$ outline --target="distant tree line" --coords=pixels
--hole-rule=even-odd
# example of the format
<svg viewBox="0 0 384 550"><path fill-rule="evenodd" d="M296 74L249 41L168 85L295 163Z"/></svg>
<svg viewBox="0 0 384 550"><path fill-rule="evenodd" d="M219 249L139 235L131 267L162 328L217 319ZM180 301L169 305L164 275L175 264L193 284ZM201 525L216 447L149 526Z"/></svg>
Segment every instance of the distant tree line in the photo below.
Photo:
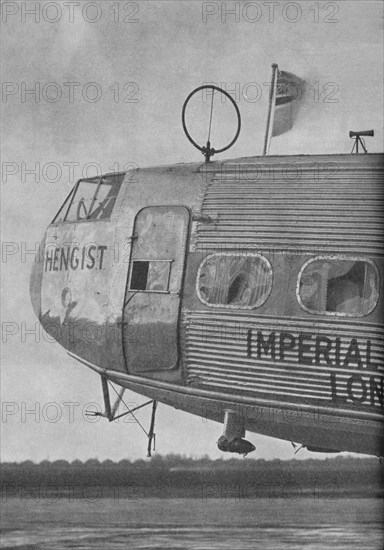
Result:
<svg viewBox="0 0 384 550"><path fill-rule="evenodd" d="M162 497L233 498L246 494L248 498L266 497L289 498L314 495L332 499L347 496L384 497L384 466L375 458L355 458L339 456L334 458L322 460L310 459L302 461L294 460L233 459L225 460L212 460L207 457L195 459L173 454L165 456L156 455L149 460L122 460L118 462L91 459L84 462L59 460L51 462L46 460L36 464L31 461L16 463L2 463L1 468L2 493L18 495L21 488L31 495L38 488L47 488L53 491L66 487L76 488L78 495L86 494L90 487L97 488L96 494L110 496L118 491L139 497L154 496Z"/></svg>

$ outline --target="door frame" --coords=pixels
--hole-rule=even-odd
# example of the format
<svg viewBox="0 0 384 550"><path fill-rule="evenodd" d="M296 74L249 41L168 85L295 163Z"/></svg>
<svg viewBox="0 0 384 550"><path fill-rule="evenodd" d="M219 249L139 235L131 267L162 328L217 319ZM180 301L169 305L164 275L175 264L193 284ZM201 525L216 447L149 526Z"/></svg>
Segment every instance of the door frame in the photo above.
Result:
<svg viewBox="0 0 384 550"><path fill-rule="evenodd" d="M121 313L122 317L121 328L121 334L122 350L124 362L127 373L136 376L152 377L157 374L164 373L174 370L180 365L181 350L180 347L180 330L181 312L184 290L188 254L190 242L191 231L192 211L188 206L181 204L165 204L153 205L145 205L135 213L132 226L132 233L130 238L131 246L129 253L129 262L127 268L125 280L124 296ZM182 273L180 279L180 287L177 292L179 299L176 328L176 346L177 358L175 362L167 368L162 370L149 370L138 373L129 369L129 365L126 354L126 348L124 344L124 333L125 327L129 324L125 319L125 309L129 303L141 291L130 291L129 287L132 275L132 256L134 244L136 239L135 232L136 220L140 213L147 208L183 208L189 217L186 226L185 237L184 254L181 260ZM170 292L158 291L159 294L170 294ZM155 294L157 291L148 291L149 294ZM134 293L128 297L131 292Z"/></svg>

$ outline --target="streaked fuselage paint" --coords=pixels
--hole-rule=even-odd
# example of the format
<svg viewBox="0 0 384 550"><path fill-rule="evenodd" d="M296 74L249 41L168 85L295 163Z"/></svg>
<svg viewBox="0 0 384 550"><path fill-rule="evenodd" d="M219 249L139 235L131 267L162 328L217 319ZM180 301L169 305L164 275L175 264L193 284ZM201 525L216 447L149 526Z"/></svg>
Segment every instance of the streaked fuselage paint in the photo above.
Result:
<svg viewBox="0 0 384 550"><path fill-rule="evenodd" d="M240 407L248 430L313 446L383 455L383 271L382 162L381 155L326 155L316 156L252 158L206 164L179 165L139 170L126 175L110 219L55 223L46 228L42 261L36 264L30 281L33 306L45 329L75 357L117 383L191 413L222 422L224 407ZM298 273L311 258L324 257L357 258L374 263L380 275L380 291L377 305L367 316L317 315L304 310L297 299ZM220 252L263 255L272 266L273 286L266 302L256 309L213 307L200 301L196 285L199 267L206 256ZM153 207L167 210L170 221L181 206L186 212L182 240L172 244L172 220L163 252L173 248L178 273L168 293L145 295L128 288L133 261L144 261L136 247L135 221L142 210ZM174 341L178 343L173 354L167 353Z"/></svg>

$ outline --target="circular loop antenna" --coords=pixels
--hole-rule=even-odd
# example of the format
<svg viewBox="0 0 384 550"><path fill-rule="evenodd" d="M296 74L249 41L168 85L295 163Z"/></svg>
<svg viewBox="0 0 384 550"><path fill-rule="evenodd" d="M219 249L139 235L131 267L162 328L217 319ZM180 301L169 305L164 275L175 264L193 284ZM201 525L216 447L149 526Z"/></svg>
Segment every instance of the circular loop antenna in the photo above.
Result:
<svg viewBox="0 0 384 550"><path fill-rule="evenodd" d="M205 155L207 161L216 153L220 153L225 151L231 147L236 141L239 135L241 128L241 118L239 109L235 101L228 92L214 85L203 85L193 90L188 96L183 104L182 113L182 121L183 129L189 141ZM205 89L209 89L213 90L212 94L215 94L215 90L227 97L233 105L235 109L237 117L237 130L235 135L231 142L226 146L220 149L211 148L210 144L209 137L206 146L201 146L196 143L190 135L186 127L185 116L186 108L188 103L194 94ZM212 96L212 103L213 101L213 95ZM211 108L213 107L213 102ZM211 115L212 117L212 110Z"/></svg>

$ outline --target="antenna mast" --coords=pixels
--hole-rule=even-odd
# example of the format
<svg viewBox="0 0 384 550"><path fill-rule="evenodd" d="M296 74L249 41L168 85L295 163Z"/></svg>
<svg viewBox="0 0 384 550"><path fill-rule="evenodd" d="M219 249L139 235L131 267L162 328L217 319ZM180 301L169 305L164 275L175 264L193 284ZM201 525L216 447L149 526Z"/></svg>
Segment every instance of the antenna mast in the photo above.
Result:
<svg viewBox="0 0 384 550"><path fill-rule="evenodd" d="M349 136L350 138L354 138L355 140L351 153L354 154L354 150L357 155L359 152L359 143L364 150L364 154L368 152L365 146L365 142L363 138L360 136L368 136L373 137L374 135L374 130L369 130L371 131L360 131L356 132L352 131L349 132Z"/></svg>

